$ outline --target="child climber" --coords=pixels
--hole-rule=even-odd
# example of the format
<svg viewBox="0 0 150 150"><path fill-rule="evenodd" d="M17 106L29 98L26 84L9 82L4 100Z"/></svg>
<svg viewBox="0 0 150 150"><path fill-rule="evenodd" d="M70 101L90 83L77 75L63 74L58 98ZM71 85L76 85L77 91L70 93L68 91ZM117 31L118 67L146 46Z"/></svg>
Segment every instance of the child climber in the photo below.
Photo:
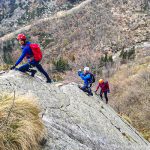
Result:
<svg viewBox="0 0 150 150"><path fill-rule="evenodd" d="M108 98L107 94L110 93L109 85L108 81L103 81L105 80L101 79L100 78L99 83L96 89L95 94L97 92L99 88L101 88L100 92L100 96L103 101L103 93L106 100L106 104L108 104Z"/></svg>

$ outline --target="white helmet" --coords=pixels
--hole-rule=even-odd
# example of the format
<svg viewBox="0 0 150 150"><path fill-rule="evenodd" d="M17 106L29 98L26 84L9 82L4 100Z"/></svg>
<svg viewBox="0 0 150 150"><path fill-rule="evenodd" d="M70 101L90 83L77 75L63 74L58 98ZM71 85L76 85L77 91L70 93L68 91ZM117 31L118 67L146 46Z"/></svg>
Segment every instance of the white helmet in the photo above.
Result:
<svg viewBox="0 0 150 150"><path fill-rule="evenodd" d="M89 71L90 70L89 67L85 67L84 70L85 71Z"/></svg>

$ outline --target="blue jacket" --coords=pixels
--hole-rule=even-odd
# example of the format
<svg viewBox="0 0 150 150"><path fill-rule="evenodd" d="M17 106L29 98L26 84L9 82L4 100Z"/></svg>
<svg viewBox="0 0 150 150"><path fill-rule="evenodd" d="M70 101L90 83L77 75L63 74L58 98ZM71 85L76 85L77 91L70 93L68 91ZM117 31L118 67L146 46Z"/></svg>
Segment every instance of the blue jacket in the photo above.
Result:
<svg viewBox="0 0 150 150"><path fill-rule="evenodd" d="M29 45L32 44L30 42L26 42L26 45L21 46L22 52L21 56L20 56L15 65L16 67L20 62L21 64L22 59L23 60L26 56L27 58L30 63L30 58L34 57L33 56L33 55L32 51Z"/></svg>
<svg viewBox="0 0 150 150"><path fill-rule="evenodd" d="M85 74L83 72L79 71L78 74L84 82L84 86L90 86L88 85L92 83L91 79L92 81L91 76L89 73Z"/></svg>

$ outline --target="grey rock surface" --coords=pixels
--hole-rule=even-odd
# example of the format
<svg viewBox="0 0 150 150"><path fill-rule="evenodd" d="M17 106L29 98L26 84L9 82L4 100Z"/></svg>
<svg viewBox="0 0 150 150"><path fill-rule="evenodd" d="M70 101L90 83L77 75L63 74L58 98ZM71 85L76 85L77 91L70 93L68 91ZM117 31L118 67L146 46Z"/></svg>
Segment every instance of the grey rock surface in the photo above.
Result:
<svg viewBox="0 0 150 150"><path fill-rule="evenodd" d="M1 92L11 93L15 90L18 95L31 95L35 97L40 105L42 109L42 118L47 129L47 142L43 149L46 150L149 150L150 146L149 142L144 139L134 128L123 119L108 105L103 102L95 95L93 97L89 97L78 88L76 83L72 83L65 85L57 83L52 84L48 84L43 81L37 77L33 78L25 74L20 73L15 71L11 71L0 75L0 88Z"/></svg>

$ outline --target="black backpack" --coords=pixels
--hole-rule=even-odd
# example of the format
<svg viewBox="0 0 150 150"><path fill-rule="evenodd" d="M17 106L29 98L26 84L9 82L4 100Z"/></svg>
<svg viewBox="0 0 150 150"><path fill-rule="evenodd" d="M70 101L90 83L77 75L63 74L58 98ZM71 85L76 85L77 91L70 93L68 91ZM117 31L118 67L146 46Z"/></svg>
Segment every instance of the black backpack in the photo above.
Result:
<svg viewBox="0 0 150 150"><path fill-rule="evenodd" d="M89 79L93 82L91 83L95 83L95 78L94 74L90 73L89 73L91 77L91 79Z"/></svg>

